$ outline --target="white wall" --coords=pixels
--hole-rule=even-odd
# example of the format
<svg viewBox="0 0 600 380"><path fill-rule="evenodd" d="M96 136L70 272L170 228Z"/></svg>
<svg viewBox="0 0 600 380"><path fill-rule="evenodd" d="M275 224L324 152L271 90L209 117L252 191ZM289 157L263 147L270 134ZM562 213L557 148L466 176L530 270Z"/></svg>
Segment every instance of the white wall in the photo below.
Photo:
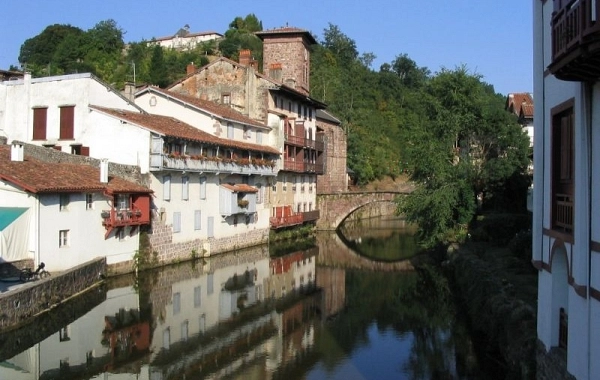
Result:
<svg viewBox="0 0 600 380"><path fill-rule="evenodd" d="M135 252L139 247L139 237L137 232L132 236L127 236L122 240L114 236L114 232L106 239L104 238L106 230L102 224L101 211L110 209L106 198L100 193L93 193L93 209L86 211L85 193L72 193L70 197L70 202L66 211L59 211L59 194L40 195L40 236L39 261L44 262L48 271L62 271L98 257L107 257L107 263L111 264L132 259ZM69 242L67 247L59 247L59 230L69 230Z"/></svg>

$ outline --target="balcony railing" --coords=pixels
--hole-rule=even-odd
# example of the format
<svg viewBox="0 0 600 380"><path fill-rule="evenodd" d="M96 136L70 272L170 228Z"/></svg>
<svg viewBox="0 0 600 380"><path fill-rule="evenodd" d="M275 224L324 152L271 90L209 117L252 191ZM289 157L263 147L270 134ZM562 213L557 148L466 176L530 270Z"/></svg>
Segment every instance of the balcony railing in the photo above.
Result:
<svg viewBox="0 0 600 380"><path fill-rule="evenodd" d="M560 228L566 232L573 232L573 200L571 196L567 194L556 194L555 199L554 227Z"/></svg>
<svg viewBox="0 0 600 380"><path fill-rule="evenodd" d="M193 159L189 157L185 158L181 157L170 157L167 155L162 155L160 164L153 164L151 170L161 170L165 169L182 170L194 172L212 172L217 173L226 172L234 174L238 173L242 174L255 175L273 176L277 174L274 164L257 165L252 163L244 164L234 161L203 159Z"/></svg>
<svg viewBox="0 0 600 380"><path fill-rule="evenodd" d="M302 214L295 214L293 215L277 217L270 217L270 225L272 229L277 229L279 228L292 226L302 224L304 219Z"/></svg>
<svg viewBox="0 0 600 380"><path fill-rule="evenodd" d="M325 146L324 142L321 137L317 140L313 140L307 139L303 136L296 136L289 134L285 134L285 142L290 145L293 145L301 147L305 147L314 149L318 151L323 151Z"/></svg>
<svg viewBox="0 0 600 380"><path fill-rule="evenodd" d="M301 161L297 161L286 159L284 162L284 170L305 173L309 173L324 174L324 165L320 164L310 163Z"/></svg>
<svg viewBox="0 0 600 380"><path fill-rule="evenodd" d="M134 209L126 210L119 210L112 209L108 210L104 210L100 213L103 220L103 225L107 227L119 227L135 225L147 224L150 222L148 218L144 216L141 210Z"/></svg>
<svg viewBox="0 0 600 380"><path fill-rule="evenodd" d="M578 0L554 13L551 21L552 29L552 61L549 67L550 72L555 75L558 79L570 81L594 81L600 77L600 0Z"/></svg>

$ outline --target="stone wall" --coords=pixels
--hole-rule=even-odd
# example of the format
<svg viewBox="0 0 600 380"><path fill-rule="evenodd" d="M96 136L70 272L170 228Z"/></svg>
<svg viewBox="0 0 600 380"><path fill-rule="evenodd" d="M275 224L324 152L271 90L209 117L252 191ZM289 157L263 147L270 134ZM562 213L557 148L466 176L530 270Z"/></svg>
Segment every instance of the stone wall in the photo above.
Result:
<svg viewBox="0 0 600 380"><path fill-rule="evenodd" d="M87 165L93 166L100 169L100 160L92 157L71 154L59 151L52 148L19 142L24 145L24 154L41 161L53 163L63 163ZM142 175L138 166L120 164L109 162L108 170L110 176L116 176L150 188L150 179L149 175Z"/></svg>
<svg viewBox="0 0 600 380"><path fill-rule="evenodd" d="M223 238L196 239L184 242L174 243L173 238L172 226L166 224L154 219L151 234L149 234L151 250L157 253L158 263L163 265L186 260L190 260L195 257L207 257L222 253L234 251L243 248L256 246L264 244L268 244L269 234L269 229L260 229Z"/></svg>
<svg viewBox="0 0 600 380"><path fill-rule="evenodd" d="M47 278L28 283L19 288L6 293L0 294L0 331L12 329L28 323L31 319L65 301L71 297L97 284L106 270L106 258L98 258L89 262L82 264L67 271L52 275Z"/></svg>
<svg viewBox="0 0 600 380"><path fill-rule="evenodd" d="M563 350L556 347L553 348L547 353L543 343L538 340L536 354L536 380L575 380L575 377L567 372L566 352Z"/></svg>
<svg viewBox="0 0 600 380"><path fill-rule="evenodd" d="M318 129L322 130L325 137L326 146L325 153L325 169L323 174L317 176L317 194L344 192L348 191L347 160L347 137L342 127L336 124L327 121L323 119L317 119L316 124Z"/></svg>

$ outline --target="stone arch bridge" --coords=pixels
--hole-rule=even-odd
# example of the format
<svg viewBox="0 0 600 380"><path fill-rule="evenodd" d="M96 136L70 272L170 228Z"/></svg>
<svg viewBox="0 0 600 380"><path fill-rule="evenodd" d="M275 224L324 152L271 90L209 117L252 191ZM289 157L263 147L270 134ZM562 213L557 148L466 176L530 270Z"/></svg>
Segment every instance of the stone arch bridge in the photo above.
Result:
<svg viewBox="0 0 600 380"><path fill-rule="evenodd" d="M412 190L400 190L396 191L381 191L359 192L353 192L322 194L317 194L317 208L320 212L320 216L316 224L317 230L336 230L341 223L352 213L357 210L371 204L381 203L392 204L394 199L398 196L409 194Z"/></svg>

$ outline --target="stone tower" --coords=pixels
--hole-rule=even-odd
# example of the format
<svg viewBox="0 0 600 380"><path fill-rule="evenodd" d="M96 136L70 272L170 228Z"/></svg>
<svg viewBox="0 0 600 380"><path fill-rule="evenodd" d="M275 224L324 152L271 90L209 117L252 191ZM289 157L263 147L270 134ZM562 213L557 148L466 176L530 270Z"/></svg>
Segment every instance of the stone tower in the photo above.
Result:
<svg viewBox="0 0 600 380"><path fill-rule="evenodd" d="M264 74L275 80L280 82L306 95L310 93L309 79L310 73L310 45L317 43L314 37L307 31L302 29L291 27L282 27L284 28L272 29L255 33L263 42L263 70Z"/></svg>

